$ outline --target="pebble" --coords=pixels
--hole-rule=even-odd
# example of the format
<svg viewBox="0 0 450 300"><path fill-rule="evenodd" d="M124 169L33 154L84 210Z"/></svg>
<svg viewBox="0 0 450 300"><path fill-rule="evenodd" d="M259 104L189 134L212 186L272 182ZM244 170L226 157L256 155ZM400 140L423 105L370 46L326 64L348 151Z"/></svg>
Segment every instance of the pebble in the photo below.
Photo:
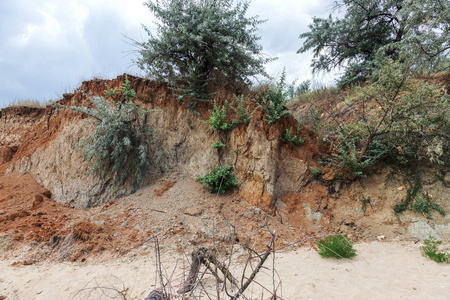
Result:
<svg viewBox="0 0 450 300"><path fill-rule="evenodd" d="M387 237L384 235L380 235L376 237L378 238L377 239L380 241L385 239Z"/></svg>

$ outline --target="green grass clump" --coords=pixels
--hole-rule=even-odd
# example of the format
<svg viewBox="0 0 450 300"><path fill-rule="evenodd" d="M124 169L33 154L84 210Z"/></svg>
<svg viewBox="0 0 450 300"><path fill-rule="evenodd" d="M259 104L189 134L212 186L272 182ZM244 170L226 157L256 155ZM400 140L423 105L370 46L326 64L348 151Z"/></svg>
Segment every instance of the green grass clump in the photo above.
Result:
<svg viewBox="0 0 450 300"><path fill-rule="evenodd" d="M356 256L356 251L353 247L351 243L346 238L341 235L335 236L328 236L322 239L317 242L318 249L318 253L321 257L326 258L331 258L329 257L338 258L343 258L350 259Z"/></svg>
<svg viewBox="0 0 450 300"><path fill-rule="evenodd" d="M442 242L443 241L439 241L432 237L428 239L424 240L425 245L421 247L421 251L422 255L431 259L439 263L443 262L448 263L450 263L450 250L448 249L439 250L438 247Z"/></svg>
<svg viewBox="0 0 450 300"><path fill-rule="evenodd" d="M238 187L236 178L233 171L233 165L231 164L227 166L221 166L215 167L208 173L204 176L198 178L203 185L211 187L210 192L213 193L224 193L228 190Z"/></svg>

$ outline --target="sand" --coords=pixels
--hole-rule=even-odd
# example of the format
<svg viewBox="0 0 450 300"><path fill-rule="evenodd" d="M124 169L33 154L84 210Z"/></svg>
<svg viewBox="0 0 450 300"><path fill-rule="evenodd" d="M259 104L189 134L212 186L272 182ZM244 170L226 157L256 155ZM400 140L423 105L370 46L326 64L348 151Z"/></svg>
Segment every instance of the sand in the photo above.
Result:
<svg viewBox="0 0 450 300"><path fill-rule="evenodd" d="M450 265L437 263L421 256L419 245L412 242L373 242L355 244L358 256L352 260L322 259L314 249L306 248L278 252L276 256L275 269L279 275L274 282L278 287L278 296L284 299L450 299ZM109 299L115 295L115 299L143 299L155 286L155 255L148 248L148 254L133 253L103 262L89 261L77 263L60 263L42 262L27 266L11 266L11 261L0 261L0 296L6 296L7 300L24 299ZM182 281L183 265L187 263L180 254L161 253L162 265L167 277L171 277L172 291L177 290ZM273 285L272 274L272 257L270 257L262 271L255 277L258 283L270 289ZM244 293L248 299L269 299L268 291L261 292L260 285L254 284ZM207 274L202 282L207 289L214 290L215 282L212 276ZM241 274L242 264L230 265L235 274ZM204 293L199 296L198 288L194 293L202 299L209 299ZM125 298L117 296L117 290L124 291ZM218 294L210 294L211 299L216 299Z"/></svg>

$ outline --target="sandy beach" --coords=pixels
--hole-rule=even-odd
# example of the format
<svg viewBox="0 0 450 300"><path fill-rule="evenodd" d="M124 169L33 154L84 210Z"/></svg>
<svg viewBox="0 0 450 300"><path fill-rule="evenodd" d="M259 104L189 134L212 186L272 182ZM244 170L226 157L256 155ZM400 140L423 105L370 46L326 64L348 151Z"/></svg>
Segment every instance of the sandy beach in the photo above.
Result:
<svg viewBox="0 0 450 300"><path fill-rule="evenodd" d="M418 242L373 242L355 244L358 256L352 260L322 259L314 249L304 248L275 253L275 270L279 274L275 279L275 284L278 288L278 296L284 299L450 299L450 265L436 263L421 256ZM106 261L100 262L93 260L80 263L56 263L42 262L27 266L11 266L11 261L5 260L0 262L0 294L10 300L29 299L143 299L156 286L155 255L148 250L148 255L130 253L111 262ZM177 291L182 282L183 264L187 266L181 255L166 253L162 251L161 258L165 276L171 277L171 291ZM262 270L256 277L257 284L250 286L245 294L248 299L266 299L270 297L269 292L261 289L258 283L272 290L273 283L272 274L273 257L270 257ZM206 274L202 282L206 289L215 290L215 281L213 276ZM193 294L198 297L193 299L209 299L205 292L200 295L196 289ZM241 274L242 264L229 267L237 274ZM118 295L116 291L122 291L125 297ZM217 298L217 294L209 294L212 299ZM174 299L182 299L180 295Z"/></svg>

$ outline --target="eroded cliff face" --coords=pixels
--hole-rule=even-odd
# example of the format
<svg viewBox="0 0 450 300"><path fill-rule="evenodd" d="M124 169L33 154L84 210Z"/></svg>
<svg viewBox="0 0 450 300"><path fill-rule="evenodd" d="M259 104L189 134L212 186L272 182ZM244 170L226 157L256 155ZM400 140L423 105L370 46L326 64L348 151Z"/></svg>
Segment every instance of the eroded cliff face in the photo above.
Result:
<svg viewBox="0 0 450 300"><path fill-rule="evenodd" d="M86 208L99 205L113 198L131 192L126 188L116 189L111 184L111 178L99 178L89 172L90 164L82 159L82 155L74 146L94 129L87 118L67 110L57 113L51 107L27 112L25 108L18 108L22 113L13 113L6 109L2 110L1 123L2 129L1 144L3 149L11 149L11 154L4 160L12 160L7 172L32 173L37 181L52 192L52 196L58 203L68 203L77 208ZM236 174L240 182L239 197L257 206L269 211L273 208L275 199L289 192L298 192L310 178L308 165L313 164L313 159L318 147L312 133L304 128L301 133L305 143L301 146L286 145L279 140L285 128L296 127L296 120L291 117L284 118L270 126L265 122L262 113L257 109L248 125L241 124L230 132L222 134L227 146L222 155L222 164L235 164ZM146 120L150 127L155 129L162 147L167 155L168 172L179 171L195 178L203 175L218 163L217 151L210 146L218 140L217 133L201 120L209 118L207 103L200 104L197 113L187 110L186 104L178 100L167 87L145 79L128 76L138 96L135 101L141 108L154 111L147 113ZM112 87L117 87L126 80L123 75L114 80L92 80L84 83L76 93L66 94L59 103L65 105L91 105L90 98L95 95L104 95L105 83ZM221 87L215 97L219 104L227 100L231 102L234 98L233 87ZM162 168L157 168L156 172L149 176L143 184L149 183L162 172ZM255 107L254 103L248 99L249 105Z"/></svg>

